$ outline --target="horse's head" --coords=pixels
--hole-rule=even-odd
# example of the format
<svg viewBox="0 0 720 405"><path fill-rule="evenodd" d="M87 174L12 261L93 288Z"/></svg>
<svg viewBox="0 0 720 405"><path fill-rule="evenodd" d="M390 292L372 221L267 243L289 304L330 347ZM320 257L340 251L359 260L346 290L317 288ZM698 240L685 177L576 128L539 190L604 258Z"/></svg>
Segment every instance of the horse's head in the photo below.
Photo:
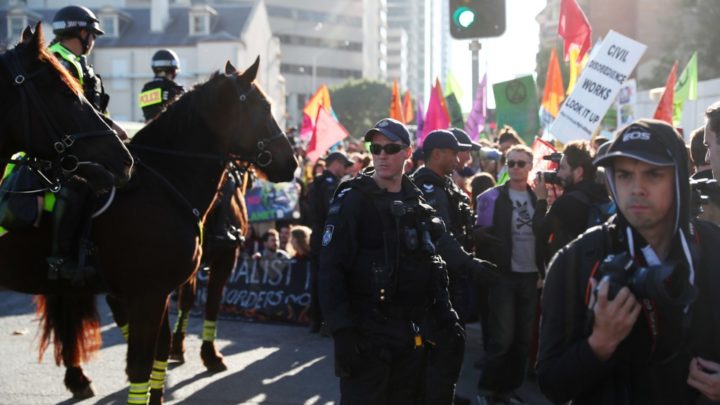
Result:
<svg viewBox="0 0 720 405"><path fill-rule="evenodd" d="M289 140L277 123L271 113L271 106L263 92L254 81L258 72L259 56L253 65L241 74L228 60L226 65L225 74L215 78L218 82L217 90L214 95L216 108L211 109L206 117L207 124L215 131L221 135L231 156L251 163L258 169L265 173L270 181L275 182L291 181L298 165Z"/></svg>
<svg viewBox="0 0 720 405"><path fill-rule="evenodd" d="M0 156L6 157L15 152L22 150L34 157L52 162L56 173L65 176L77 175L86 179L94 187L101 188L113 185L121 185L128 181L133 161L129 152L105 120L82 95L82 89L78 83L45 47L41 24L37 23L34 32L28 26L23 33L21 42L14 48L0 55L0 140Z"/></svg>

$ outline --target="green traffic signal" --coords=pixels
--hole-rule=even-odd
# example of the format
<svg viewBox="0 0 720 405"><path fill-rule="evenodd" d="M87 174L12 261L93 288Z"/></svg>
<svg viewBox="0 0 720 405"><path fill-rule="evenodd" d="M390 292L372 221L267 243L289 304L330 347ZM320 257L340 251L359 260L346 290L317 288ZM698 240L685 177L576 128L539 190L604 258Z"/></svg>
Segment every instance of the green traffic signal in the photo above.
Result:
<svg viewBox="0 0 720 405"><path fill-rule="evenodd" d="M475 19L475 12L467 7L460 7L454 12L453 19L457 25L463 28L468 28L474 23Z"/></svg>
<svg viewBox="0 0 720 405"><path fill-rule="evenodd" d="M501 35L505 32L506 24L506 7L505 0L448 0L450 27L450 33L453 38L460 39L466 39L496 37Z"/></svg>

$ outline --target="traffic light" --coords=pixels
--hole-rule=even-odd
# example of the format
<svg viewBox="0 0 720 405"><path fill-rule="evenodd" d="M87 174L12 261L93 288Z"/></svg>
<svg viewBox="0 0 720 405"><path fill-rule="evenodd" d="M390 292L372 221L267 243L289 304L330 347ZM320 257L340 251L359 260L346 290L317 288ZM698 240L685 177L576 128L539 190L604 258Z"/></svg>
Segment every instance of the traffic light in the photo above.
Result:
<svg viewBox="0 0 720 405"><path fill-rule="evenodd" d="M495 37L502 35L505 31L506 25L506 21L505 0L449 0L450 33L453 38L460 39L465 39Z"/></svg>

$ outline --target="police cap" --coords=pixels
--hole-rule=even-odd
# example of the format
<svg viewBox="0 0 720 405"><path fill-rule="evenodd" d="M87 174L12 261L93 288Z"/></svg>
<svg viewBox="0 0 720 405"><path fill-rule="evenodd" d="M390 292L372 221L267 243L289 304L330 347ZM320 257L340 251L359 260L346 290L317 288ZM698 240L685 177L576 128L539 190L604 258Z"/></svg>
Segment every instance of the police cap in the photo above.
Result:
<svg viewBox="0 0 720 405"><path fill-rule="evenodd" d="M384 118L376 123L374 127L367 131L364 138L366 142L371 140L372 135L379 133L383 135L392 141L399 141L410 147L410 134L406 126L397 120L390 118Z"/></svg>
<svg viewBox="0 0 720 405"><path fill-rule="evenodd" d="M422 148L426 159L430 157L431 151L434 149L450 149L456 151L467 150L462 148L458 141L450 130L434 130L428 134L423 142Z"/></svg>
<svg viewBox="0 0 720 405"><path fill-rule="evenodd" d="M461 148L461 151L465 151L472 150L478 151L481 149L481 145L472 141L467 133L463 129L457 128L450 128L449 130L456 138Z"/></svg>
<svg viewBox="0 0 720 405"><path fill-rule="evenodd" d="M61 8L54 16L52 24L54 34L59 35L78 32L82 29L86 29L91 31L97 35L103 35L105 34L100 27L99 20L91 10L83 6L72 5Z"/></svg>
<svg viewBox="0 0 720 405"><path fill-rule="evenodd" d="M180 68L180 63L179 58L175 52L169 49L162 49L157 51L156 51L152 58L151 64L152 70L170 70L174 69L179 70Z"/></svg>

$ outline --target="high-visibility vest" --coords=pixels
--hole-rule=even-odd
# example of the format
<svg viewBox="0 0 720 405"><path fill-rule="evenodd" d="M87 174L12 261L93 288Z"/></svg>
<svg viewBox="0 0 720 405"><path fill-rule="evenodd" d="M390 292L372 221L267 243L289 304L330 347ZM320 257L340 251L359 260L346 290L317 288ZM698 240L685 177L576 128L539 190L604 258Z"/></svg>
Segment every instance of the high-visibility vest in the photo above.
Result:
<svg viewBox="0 0 720 405"><path fill-rule="evenodd" d="M83 85L84 83L84 77L83 70L81 66L79 61L79 57L74 54L60 43L59 42L50 46L49 50L51 53L59 55L63 60L67 61L70 65L74 67L77 73L75 76L78 78L80 84Z"/></svg>

